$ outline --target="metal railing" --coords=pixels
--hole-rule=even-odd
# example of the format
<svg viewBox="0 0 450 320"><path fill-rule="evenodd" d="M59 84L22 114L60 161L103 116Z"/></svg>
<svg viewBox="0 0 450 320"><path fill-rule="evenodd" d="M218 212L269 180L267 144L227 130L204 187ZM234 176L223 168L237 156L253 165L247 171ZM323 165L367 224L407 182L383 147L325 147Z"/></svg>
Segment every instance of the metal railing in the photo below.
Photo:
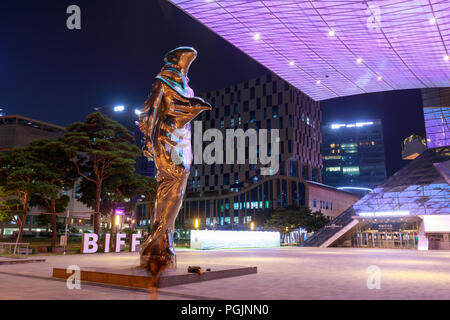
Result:
<svg viewBox="0 0 450 320"><path fill-rule="evenodd" d="M15 254L16 252L20 255L23 251L26 255L28 255L30 251L29 247L30 243L10 243L0 242L0 249L4 249L7 245L8 247L8 255Z"/></svg>

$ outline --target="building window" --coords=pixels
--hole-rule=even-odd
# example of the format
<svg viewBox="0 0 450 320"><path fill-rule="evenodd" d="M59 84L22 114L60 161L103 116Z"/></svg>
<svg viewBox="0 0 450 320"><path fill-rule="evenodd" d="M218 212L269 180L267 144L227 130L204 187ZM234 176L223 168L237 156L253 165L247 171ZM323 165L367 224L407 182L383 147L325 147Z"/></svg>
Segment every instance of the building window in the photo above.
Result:
<svg viewBox="0 0 450 320"><path fill-rule="evenodd" d="M317 201L315 198L313 201L313 207L317 207Z"/></svg>
<svg viewBox="0 0 450 320"><path fill-rule="evenodd" d="M255 111L251 111L250 114L250 123L254 123L255 121Z"/></svg>
<svg viewBox="0 0 450 320"><path fill-rule="evenodd" d="M355 176L359 175L359 167L357 166L354 166L350 167L343 167L342 170L344 175Z"/></svg>
<svg viewBox="0 0 450 320"><path fill-rule="evenodd" d="M277 118L278 116L278 106L277 108L276 106L272 108L272 116L273 118Z"/></svg>

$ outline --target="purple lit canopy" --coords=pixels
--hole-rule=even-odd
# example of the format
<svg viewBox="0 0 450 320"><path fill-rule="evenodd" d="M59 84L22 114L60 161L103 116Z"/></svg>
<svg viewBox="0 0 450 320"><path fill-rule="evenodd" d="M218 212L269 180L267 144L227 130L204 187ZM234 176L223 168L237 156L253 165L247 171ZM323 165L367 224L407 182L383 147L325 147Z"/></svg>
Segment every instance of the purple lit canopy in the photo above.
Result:
<svg viewBox="0 0 450 320"><path fill-rule="evenodd" d="M250 56L316 100L321 100L342 96L372 92L402 89L450 86L450 0L350 0L346 1L336 0L264 0L169 0L174 4Z"/></svg>

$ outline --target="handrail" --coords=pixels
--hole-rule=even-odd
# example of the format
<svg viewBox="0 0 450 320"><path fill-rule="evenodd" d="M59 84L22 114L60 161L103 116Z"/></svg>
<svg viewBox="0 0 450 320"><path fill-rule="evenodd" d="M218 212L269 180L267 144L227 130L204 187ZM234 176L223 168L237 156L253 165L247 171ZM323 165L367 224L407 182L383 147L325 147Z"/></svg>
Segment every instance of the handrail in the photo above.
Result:
<svg viewBox="0 0 450 320"><path fill-rule="evenodd" d="M8 255L11 255L11 252L12 246L20 247L17 249L22 249L20 248L22 245L26 246L26 255L28 255L29 249L29 247L30 243L12 243L0 242L0 247L7 246L5 245L9 246ZM20 253L20 250L19 251Z"/></svg>

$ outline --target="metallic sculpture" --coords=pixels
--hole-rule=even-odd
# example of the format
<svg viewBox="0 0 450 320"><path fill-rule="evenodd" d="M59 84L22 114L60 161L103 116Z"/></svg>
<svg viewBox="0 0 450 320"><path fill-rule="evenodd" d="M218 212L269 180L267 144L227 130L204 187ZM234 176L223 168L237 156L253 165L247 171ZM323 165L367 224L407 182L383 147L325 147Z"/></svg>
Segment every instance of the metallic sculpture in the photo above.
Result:
<svg viewBox="0 0 450 320"><path fill-rule="evenodd" d="M187 74L190 66L197 56L196 50L190 47L179 47L167 53L164 60L165 64L155 79L150 97L146 101L143 108L139 124L146 140L144 148L144 153L146 157L154 159L157 170L158 189L156 198L154 222L150 234L141 246L141 266L146 267L151 273L153 277L158 277L161 271L170 266L175 264L176 255L173 243L173 236L174 224L182 203L192 161L190 121L204 110L211 110L211 106L202 99L194 96L193 90L189 87Z"/></svg>

